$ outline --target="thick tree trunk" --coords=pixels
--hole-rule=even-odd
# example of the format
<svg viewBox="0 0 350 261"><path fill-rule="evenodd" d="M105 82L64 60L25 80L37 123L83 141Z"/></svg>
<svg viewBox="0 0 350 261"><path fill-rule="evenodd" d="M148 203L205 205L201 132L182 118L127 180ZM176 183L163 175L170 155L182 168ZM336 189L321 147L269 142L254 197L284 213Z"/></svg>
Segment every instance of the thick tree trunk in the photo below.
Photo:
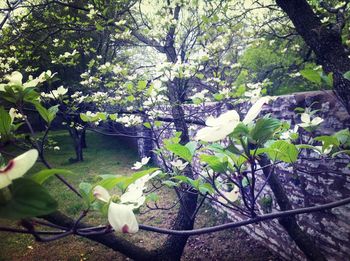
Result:
<svg viewBox="0 0 350 261"><path fill-rule="evenodd" d="M342 43L341 36L341 25L337 25L332 27L322 24L320 20L309 5L306 0L276 0L277 5L281 7L293 23L297 31L314 52L317 58L319 64L321 64L327 73L333 73L334 83L334 89L338 97L342 102L350 114L350 81L345 79L343 75L345 72L350 71L350 63L349 52Z"/></svg>
<svg viewBox="0 0 350 261"><path fill-rule="evenodd" d="M79 162L84 160L83 155L82 136L79 132L79 131L73 128L68 127L69 132L71 137L73 141L74 148L76 156L76 158L74 159L70 159L70 160L75 162Z"/></svg>
<svg viewBox="0 0 350 261"><path fill-rule="evenodd" d="M180 87L176 78L173 83L169 83L168 88L168 95L170 100L173 119L176 131L181 132L180 141L181 145L190 142L187 125L185 119L185 114L180 101ZM172 229L179 230L189 230L193 229L195 217L193 216L196 209L198 196L197 194L187 193L181 195L181 203ZM157 250L157 260L180 260L181 257L189 236L181 236L169 235L167 239L159 250ZM193 179L194 177L191 167L186 168L185 175ZM183 193L179 191L179 193Z"/></svg>
<svg viewBox="0 0 350 261"><path fill-rule="evenodd" d="M314 242L312 238L305 232L303 231L297 223L295 216L292 216L279 219L279 223L282 225L289 235L294 241L299 248L305 255L309 260L315 260L319 261L326 260L319 248ZM273 192L277 202L279 206L282 211L291 210L292 206L282 185L280 181L270 167L270 160L265 156L261 156L259 163L263 169L263 173L266 179L268 178L268 183L270 187Z"/></svg>
<svg viewBox="0 0 350 261"><path fill-rule="evenodd" d="M75 141L75 149L76 157L76 161L79 162L84 160L83 155L83 150L81 142L79 138L76 140Z"/></svg>
<svg viewBox="0 0 350 261"><path fill-rule="evenodd" d="M82 131L81 136L81 146L83 149L87 148L86 135L86 129L85 127Z"/></svg>

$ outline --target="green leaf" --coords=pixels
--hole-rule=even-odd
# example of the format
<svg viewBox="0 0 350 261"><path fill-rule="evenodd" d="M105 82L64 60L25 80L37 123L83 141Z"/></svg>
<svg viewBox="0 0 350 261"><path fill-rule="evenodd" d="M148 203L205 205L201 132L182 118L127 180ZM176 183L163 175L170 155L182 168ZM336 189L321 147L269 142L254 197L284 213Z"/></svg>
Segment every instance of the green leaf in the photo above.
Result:
<svg viewBox="0 0 350 261"><path fill-rule="evenodd" d="M135 99L136 98L132 95L127 96L126 98L129 102L133 102Z"/></svg>
<svg viewBox="0 0 350 261"><path fill-rule="evenodd" d="M122 183L128 179L130 177L125 176L121 176L111 175L111 177L104 178L104 179L95 184L95 186L99 185L107 189L108 190L112 189L119 184Z"/></svg>
<svg viewBox="0 0 350 261"><path fill-rule="evenodd" d="M79 185L79 191L87 207L89 207L92 201L94 201L94 198L92 192L92 188L93 188L91 184L86 182L81 182Z"/></svg>
<svg viewBox="0 0 350 261"><path fill-rule="evenodd" d="M177 176L173 176L172 179L178 180L182 182L189 183L189 178L185 176L181 175L175 175Z"/></svg>
<svg viewBox="0 0 350 261"><path fill-rule="evenodd" d="M3 136L7 137L10 133L11 127L11 121L12 121L10 116L8 112L2 107L0 107L0 132L1 136Z"/></svg>
<svg viewBox="0 0 350 261"><path fill-rule="evenodd" d="M257 143L263 144L264 143L271 138L276 131L281 125L281 123L278 119L270 118L260 118L262 119L258 119L254 127L251 131L251 138Z"/></svg>
<svg viewBox="0 0 350 261"><path fill-rule="evenodd" d="M321 84L322 79L320 74L319 72L312 69L303 69L305 70L301 70L300 72L303 77L312 82L317 84Z"/></svg>
<svg viewBox="0 0 350 261"><path fill-rule="evenodd" d="M322 72L321 74L321 78L322 80L327 86L332 87L333 85L333 73L329 73L328 75Z"/></svg>
<svg viewBox="0 0 350 261"><path fill-rule="evenodd" d="M159 200L159 196L155 193L153 192L149 194L146 196L146 202L151 202L149 201L154 202L160 201Z"/></svg>
<svg viewBox="0 0 350 261"><path fill-rule="evenodd" d="M213 94L213 96L216 101L220 101L224 99L224 95L219 93L215 93L217 94Z"/></svg>
<svg viewBox="0 0 350 261"><path fill-rule="evenodd" d="M350 133L349 129L345 129L341 130L337 132L333 135L339 142L339 143L343 145L344 144L349 144L350 146Z"/></svg>
<svg viewBox="0 0 350 261"><path fill-rule="evenodd" d="M155 121L154 124L156 127L161 127L162 126L162 122L160 121Z"/></svg>
<svg viewBox="0 0 350 261"><path fill-rule="evenodd" d="M203 154L201 155L200 156L200 160L208 164L212 170L213 169L216 173L217 172L221 173L226 172L227 168L228 162L226 157L220 159L220 158L214 155L209 155Z"/></svg>
<svg viewBox="0 0 350 261"><path fill-rule="evenodd" d="M110 114L109 117L112 121L115 121L117 119L117 115L115 114Z"/></svg>
<svg viewBox="0 0 350 261"><path fill-rule="evenodd" d="M196 97L197 98L192 99L193 103L197 105L201 104L202 102L202 100L201 99Z"/></svg>
<svg viewBox="0 0 350 261"><path fill-rule="evenodd" d="M168 187L170 188L175 187L179 184L172 181L168 180L165 181L161 182Z"/></svg>
<svg viewBox="0 0 350 261"><path fill-rule="evenodd" d="M340 143L339 142L337 138L333 136L317 136L319 137L315 137L314 140L319 141L323 142L322 143L323 151L331 146L339 146Z"/></svg>
<svg viewBox="0 0 350 261"><path fill-rule="evenodd" d="M206 183L199 185L198 190L203 194L213 194L215 191L211 184L209 183Z"/></svg>
<svg viewBox="0 0 350 261"><path fill-rule="evenodd" d="M23 92L23 100L27 102L33 103L33 104L37 103L38 97L40 96L39 93L34 90L34 88L26 88Z"/></svg>
<svg viewBox="0 0 350 261"><path fill-rule="evenodd" d="M103 31L104 29L104 27L98 23L96 23L95 26L96 26L96 30L99 31Z"/></svg>
<svg viewBox="0 0 350 261"><path fill-rule="evenodd" d="M292 163L297 161L298 155L298 150L296 146L295 145L283 140L278 140L268 147L266 151L270 159L274 161L279 160L289 163Z"/></svg>
<svg viewBox="0 0 350 261"><path fill-rule="evenodd" d="M97 118L104 121L107 120L107 114L102 112L98 112L96 116L97 116Z"/></svg>
<svg viewBox="0 0 350 261"><path fill-rule="evenodd" d="M233 154L231 154L230 157L236 166L239 168L247 161L247 158L242 155L238 156L237 156Z"/></svg>
<svg viewBox="0 0 350 261"><path fill-rule="evenodd" d="M48 110L39 103L35 103L35 107L36 109L39 113L42 118L49 124L51 122L51 118L49 110Z"/></svg>
<svg viewBox="0 0 350 261"><path fill-rule="evenodd" d="M5 100L10 102L11 103L16 104L17 101L16 96L16 95L12 89L6 88L7 86L5 88L6 92L0 92L1 96L1 98Z"/></svg>
<svg viewBox="0 0 350 261"><path fill-rule="evenodd" d="M231 136L239 139L240 138L244 136L248 136L249 134L249 129L245 124L241 123L239 123L235 128L233 132L232 131Z"/></svg>
<svg viewBox="0 0 350 261"><path fill-rule="evenodd" d="M58 111L58 109L59 105L57 105L50 107L48 110L49 116L48 114L49 123L51 123L54 119L55 118Z"/></svg>
<svg viewBox="0 0 350 261"><path fill-rule="evenodd" d="M196 189L199 190L200 180L199 179L193 180L189 178L188 181L191 186Z"/></svg>
<svg viewBox="0 0 350 261"><path fill-rule="evenodd" d="M151 124L148 122L146 122L143 124L146 128L151 129Z"/></svg>
<svg viewBox="0 0 350 261"><path fill-rule="evenodd" d="M250 185L251 183L247 177L244 177L242 180L242 184L243 188L244 188Z"/></svg>
<svg viewBox="0 0 350 261"><path fill-rule="evenodd" d="M192 160L192 154L189 148L187 148L187 147L177 143L173 144L168 144L165 146L167 150L171 151L173 153L183 159L189 162L193 161Z"/></svg>
<svg viewBox="0 0 350 261"><path fill-rule="evenodd" d="M301 112L301 113L305 112L305 108L299 107L297 107L293 110L296 112Z"/></svg>
<svg viewBox="0 0 350 261"><path fill-rule="evenodd" d="M90 120L88 116L85 115L87 114L80 113L80 117L82 121L87 122L91 121Z"/></svg>
<svg viewBox="0 0 350 261"><path fill-rule="evenodd" d="M141 80L143 81L138 81L138 84L137 89L140 91L144 90L147 86L147 81Z"/></svg>
<svg viewBox="0 0 350 261"><path fill-rule="evenodd" d="M39 184L43 184L46 180L56 174L59 175L71 175L74 173L70 171L65 169L45 169L38 172L29 178Z"/></svg>
<svg viewBox="0 0 350 261"><path fill-rule="evenodd" d="M184 146L188 148L192 156L194 155L196 150L197 144L197 142L196 141L193 141L189 142Z"/></svg>
<svg viewBox="0 0 350 261"><path fill-rule="evenodd" d="M57 209L57 203L51 196L44 187L33 181L29 179L20 178L13 181L12 185L10 185L11 196L12 196L10 200L5 202L0 202L0 218L12 219L16 220L24 218L27 218L45 215L49 214L53 212Z"/></svg>
<svg viewBox="0 0 350 261"><path fill-rule="evenodd" d="M228 151L237 155L241 155L242 153L234 144L230 144L227 148Z"/></svg>
<svg viewBox="0 0 350 261"><path fill-rule="evenodd" d="M202 80L202 78L203 80L205 76L203 76L205 75L201 73L197 73L196 76L197 78Z"/></svg>
<svg viewBox="0 0 350 261"><path fill-rule="evenodd" d="M348 71L343 75L344 77L344 78L350 81L350 71Z"/></svg>
<svg viewBox="0 0 350 261"><path fill-rule="evenodd" d="M131 184L135 182L138 179L151 174L160 169L158 168L151 168L149 169L148 169L136 172L133 175L129 177L125 177L125 180L123 180L117 184L123 191Z"/></svg>

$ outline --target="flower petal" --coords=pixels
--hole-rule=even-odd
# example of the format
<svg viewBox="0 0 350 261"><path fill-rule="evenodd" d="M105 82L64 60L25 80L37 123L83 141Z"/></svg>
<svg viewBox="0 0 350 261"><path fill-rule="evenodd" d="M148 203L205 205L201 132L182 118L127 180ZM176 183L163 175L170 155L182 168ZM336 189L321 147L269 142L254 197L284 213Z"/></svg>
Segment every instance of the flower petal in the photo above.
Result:
<svg viewBox="0 0 350 261"><path fill-rule="evenodd" d="M195 137L196 140L209 141L211 141L211 135L213 131L212 132L212 127L205 127L201 129L197 132L197 133Z"/></svg>
<svg viewBox="0 0 350 261"><path fill-rule="evenodd" d="M132 184L130 184L126 192L120 197L121 203L130 203L132 207L136 209L137 208L141 206L144 202L145 201L145 197L143 195L143 187L139 187Z"/></svg>
<svg viewBox="0 0 350 261"><path fill-rule="evenodd" d="M217 119L218 119L220 123L219 124L221 125L227 123L225 122L239 121L240 119L240 117L238 113L234 110L230 110L225 113L220 115Z"/></svg>
<svg viewBox="0 0 350 261"><path fill-rule="evenodd" d="M4 174L0 173L0 189L4 188L10 185L11 183L11 181L7 175L2 175Z"/></svg>
<svg viewBox="0 0 350 261"><path fill-rule="evenodd" d="M59 95L63 95L67 93L68 91L68 89L63 87L64 86L61 86L57 88L57 94Z"/></svg>
<svg viewBox="0 0 350 261"><path fill-rule="evenodd" d="M314 126L318 125L324 121L323 119L319 117L315 117L311 122L311 125Z"/></svg>
<svg viewBox="0 0 350 261"><path fill-rule="evenodd" d="M227 204L229 200L229 202L233 202L237 200L239 196L239 189L236 185L233 190L229 192L223 191L221 191L221 192L224 197L220 196L218 199L221 203L226 204Z"/></svg>
<svg viewBox="0 0 350 261"><path fill-rule="evenodd" d="M144 165L145 165L149 162L150 158L151 157L145 157L141 159L141 164Z"/></svg>
<svg viewBox="0 0 350 261"><path fill-rule="evenodd" d="M207 127L203 128L197 132L197 134L195 138L196 140L200 140L208 142L213 142L221 140L227 137L234 129L237 126L238 122L229 122L228 124L212 127Z"/></svg>
<svg viewBox="0 0 350 261"><path fill-rule="evenodd" d="M309 124L310 122L310 115L306 113L302 113L301 116L301 120L304 124L305 123Z"/></svg>
<svg viewBox="0 0 350 261"><path fill-rule="evenodd" d="M185 164L182 160L178 159L175 161L171 161L170 164L179 170L181 170L185 169L188 164L188 162L185 162Z"/></svg>
<svg viewBox="0 0 350 261"><path fill-rule="evenodd" d="M21 73L17 71L13 71L11 75L7 75L6 78L9 82L10 84L17 85L22 85L22 81L23 77Z"/></svg>
<svg viewBox="0 0 350 261"><path fill-rule="evenodd" d="M105 202L109 202L110 198L110 195L108 191L103 187L99 185L97 186L93 189L93 193L94 197L95 197L100 200Z"/></svg>
<svg viewBox="0 0 350 261"><path fill-rule="evenodd" d="M10 180L13 180L21 177L33 166L37 159L38 155L38 151L36 149L32 149L28 151L11 160L4 168L0 169L0 175L7 175Z"/></svg>
<svg viewBox="0 0 350 261"><path fill-rule="evenodd" d="M234 121L239 121L239 114L234 110L230 110L222 114L217 118L215 118L211 116L206 120L206 125L212 127L222 125L228 124L226 123Z"/></svg>
<svg viewBox="0 0 350 261"><path fill-rule="evenodd" d="M13 124L16 114L16 109L15 108L11 108L9 111L9 113L11 120L11 124Z"/></svg>
<svg viewBox="0 0 350 261"><path fill-rule="evenodd" d="M126 205L120 204L118 204L111 202L109 206L108 213L108 218L110 225L114 228L116 232L129 233L134 233L138 232L139 228L138 223L134 214L131 207Z"/></svg>
<svg viewBox="0 0 350 261"><path fill-rule="evenodd" d="M205 124L208 126L216 126L218 123L217 118L215 118L212 116L211 116L206 119Z"/></svg>
<svg viewBox="0 0 350 261"><path fill-rule="evenodd" d="M135 163L134 163L133 167L130 169L137 170L143 167L142 163L141 162L137 162Z"/></svg>
<svg viewBox="0 0 350 261"><path fill-rule="evenodd" d="M24 88L36 87L39 83L40 82L38 78L32 80L30 80L23 84L23 88L26 89Z"/></svg>
<svg viewBox="0 0 350 261"><path fill-rule="evenodd" d="M248 124L254 120L259 114L261 110L263 105L269 101L271 99L268 97L262 97L254 103L254 105L250 108L245 117L243 120L244 125L245 124Z"/></svg>

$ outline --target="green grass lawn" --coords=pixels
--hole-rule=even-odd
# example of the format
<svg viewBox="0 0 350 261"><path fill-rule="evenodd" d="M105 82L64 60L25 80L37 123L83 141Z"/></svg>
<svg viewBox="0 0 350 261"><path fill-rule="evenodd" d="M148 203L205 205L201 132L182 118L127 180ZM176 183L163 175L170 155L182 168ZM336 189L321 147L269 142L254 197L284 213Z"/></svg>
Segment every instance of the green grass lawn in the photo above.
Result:
<svg viewBox="0 0 350 261"><path fill-rule="evenodd" d="M87 147L84 151L84 162L71 163L69 159L75 157L74 149L71 138L66 131L56 131L49 137L57 142L61 150L47 150L46 155L47 161L55 168L64 168L72 171L74 175L64 177L77 189L80 182L94 182L99 174L107 174L130 175L132 172L131 167L137 159L137 152L132 142L124 141L117 137L110 137L104 136L94 133L87 132ZM79 198L57 179L52 177L45 185L52 196L57 199L59 205L59 209L70 216L77 216L83 208L82 202ZM0 233L1 238L0 243L0 260L10 260L14 254L18 253L19 248L23 251L33 244L33 238L29 236L23 235L4 233ZM88 218L89 223L102 223L103 221L97 213L92 213ZM45 168L42 163L36 163L26 176ZM22 153L13 147L7 147L6 151L16 154ZM0 224L9 224L14 225L10 221L0 220Z"/></svg>

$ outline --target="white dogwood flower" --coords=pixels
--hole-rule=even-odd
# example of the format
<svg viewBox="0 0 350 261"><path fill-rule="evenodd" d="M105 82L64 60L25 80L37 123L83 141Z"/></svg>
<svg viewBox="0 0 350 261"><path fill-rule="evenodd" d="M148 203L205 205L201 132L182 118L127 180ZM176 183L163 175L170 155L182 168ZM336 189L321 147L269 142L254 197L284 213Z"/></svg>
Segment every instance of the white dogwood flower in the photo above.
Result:
<svg viewBox="0 0 350 261"><path fill-rule="evenodd" d="M7 165L1 168L0 169L0 189L6 187L12 183L12 180L22 177L35 163L37 159L38 155L38 151L36 149L32 149L24 153L9 161Z"/></svg>
<svg viewBox="0 0 350 261"><path fill-rule="evenodd" d="M280 138L284 140L288 140L295 139L295 137L298 137L298 132L299 126L297 125L295 125L293 130L291 129L290 129L286 131L281 134Z"/></svg>
<svg viewBox="0 0 350 261"><path fill-rule="evenodd" d="M149 162L150 158L151 157L145 157L141 159L141 162L137 161L131 169L136 170L140 169L141 168Z"/></svg>
<svg viewBox="0 0 350 261"><path fill-rule="evenodd" d="M5 77L8 81L10 85L22 85L22 81L23 77L21 73L17 71L15 71L10 74L11 75L6 75Z"/></svg>
<svg viewBox="0 0 350 261"><path fill-rule="evenodd" d="M298 124L301 127L305 129L310 128L316 127L324 121L322 118L318 117L316 117L311 120L311 118L310 114L304 113L301 114L301 119L302 123Z"/></svg>
<svg viewBox="0 0 350 261"><path fill-rule="evenodd" d="M263 105L271 100L271 97L266 96L258 99L249 110L246 115L242 122L246 124L248 124L254 120L259 114L261 110Z"/></svg>
<svg viewBox="0 0 350 261"><path fill-rule="evenodd" d="M11 120L11 124L13 124L13 123L16 118L18 119L22 119L23 117L23 115L19 113L17 109L13 108L12 107L9 111L9 113Z"/></svg>
<svg viewBox="0 0 350 261"><path fill-rule="evenodd" d="M217 118L212 117L212 116L207 119L206 122L207 127L202 128L198 131L196 136L196 140L200 140L210 142L212 142L224 139L226 136L233 132L234 128L238 125L239 121L239 117L238 113L234 110L230 110L223 114L222 114Z"/></svg>
<svg viewBox="0 0 350 261"><path fill-rule="evenodd" d="M65 95L68 91L68 89L63 87L64 86L61 86L56 89L57 90L52 90L50 93L46 93L42 92L41 95L43 97L51 99L56 99L61 96Z"/></svg>
<svg viewBox="0 0 350 261"><path fill-rule="evenodd" d="M184 170L189 163L187 162L184 163L182 160L178 159L177 160L171 161L170 164L176 168L181 171L182 170Z"/></svg>
<svg viewBox="0 0 350 261"><path fill-rule="evenodd" d="M139 226L138 228L138 223L134 214L133 211L134 208L132 204L123 204L121 197L119 203L110 202L111 198L110 194L106 189L101 186L96 186L93 191L93 195L98 199L104 202L109 202L108 213L108 220L110 224L116 232L129 233L134 233L138 232Z"/></svg>
<svg viewBox="0 0 350 261"><path fill-rule="evenodd" d="M218 197L218 201L223 204L227 204L227 203L236 201L238 199L239 195L239 188L236 186L234 186L233 190L232 190L229 192L224 191L220 191L220 193L223 195Z"/></svg>
<svg viewBox="0 0 350 261"><path fill-rule="evenodd" d="M108 220L110 224L116 232L129 233L134 233L138 232L139 228L137 220L133 210L138 208L143 205L145 201L145 197L142 192L146 189L145 183L160 173L159 171L156 171L150 175L144 176L138 179L127 187L126 192L119 197L118 202L114 202L111 200L112 198L107 190L100 185L96 186L93 190L93 195L98 199L104 202L109 203L108 214Z"/></svg>
<svg viewBox="0 0 350 261"><path fill-rule="evenodd" d="M210 117L205 121L207 126L198 131L195 139L204 141L208 142L212 142L224 139L231 133L232 133L235 128L240 122L240 118L238 113L234 110L230 110L223 114L221 114L218 118ZM260 112L263 105L268 102L272 98L268 97L263 97L254 103L254 104L249 110L246 115L242 122L245 124L249 124L257 117Z"/></svg>

